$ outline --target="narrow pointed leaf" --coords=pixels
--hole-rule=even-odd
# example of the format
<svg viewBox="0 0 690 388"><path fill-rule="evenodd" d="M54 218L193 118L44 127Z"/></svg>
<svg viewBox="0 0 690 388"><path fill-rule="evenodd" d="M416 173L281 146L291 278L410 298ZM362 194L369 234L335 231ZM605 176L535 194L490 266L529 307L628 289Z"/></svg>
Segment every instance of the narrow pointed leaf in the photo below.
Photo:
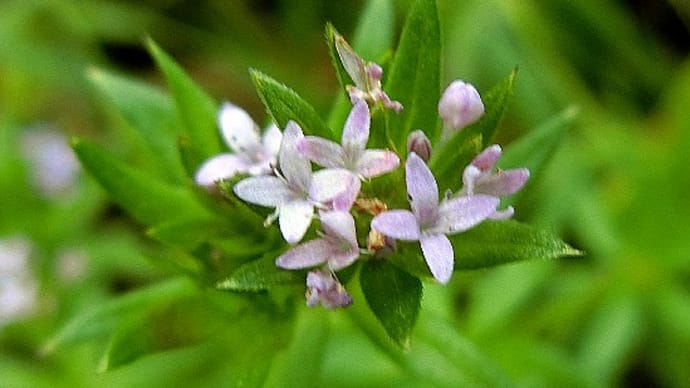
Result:
<svg viewBox="0 0 690 388"><path fill-rule="evenodd" d="M161 182L149 176L145 173L129 166L108 153L101 147L78 139L73 141L73 147L82 164L98 181L109 193L113 199L138 221L144 224L153 225L180 219L189 219L206 215L206 211L199 204L190 192Z"/></svg>
<svg viewBox="0 0 690 388"><path fill-rule="evenodd" d="M277 252L271 252L258 259L247 263L241 266L228 277L215 285L218 289L234 291L260 291L267 290L274 286L290 284L297 284L305 282L304 273L297 271L284 270L275 266L275 259L277 256Z"/></svg>
<svg viewBox="0 0 690 388"><path fill-rule="evenodd" d="M384 88L391 99L401 102L404 108L400 114L388 111L389 127L389 137L399 150L405 149L407 136L412 130L423 129L432 140L437 138L438 123L437 104L440 94L441 42L439 21L436 0L417 0L410 9L390 71L389 76Z"/></svg>
<svg viewBox="0 0 690 388"><path fill-rule="evenodd" d="M379 61L387 51L391 49L393 37L395 17L393 6L391 0L369 0L362 12L359 18L358 24L354 32L352 43L353 47L361 57L368 61Z"/></svg>
<svg viewBox="0 0 690 388"><path fill-rule="evenodd" d="M567 256L579 256L583 253L571 247L556 236L549 232L511 220L502 221L487 221L465 232L453 236L449 236L453 245L455 257L455 269L459 270L483 268L513 262L531 259L552 259Z"/></svg>
<svg viewBox="0 0 690 388"><path fill-rule="evenodd" d="M153 156L158 160L161 167L174 181L180 182L185 176L176 147L175 140L179 134L175 118L175 109L172 99L157 89L142 83L119 76L94 68L89 71L88 76L91 81L125 119L141 136L146 142Z"/></svg>
<svg viewBox="0 0 690 388"><path fill-rule="evenodd" d="M465 166L470 163L476 154L490 145L494 134L503 117L509 101L513 93L514 84L517 74L516 68L509 76L500 83L492 88L489 92L482 96L486 108L484 114L479 121L457 132L446 142L433 152L430 167L439 181L448 181L457 182L457 186L451 187L455 191L461 184L460 177ZM469 146L469 142L475 142L480 141L478 151L469 152L477 148L475 145Z"/></svg>
<svg viewBox="0 0 690 388"><path fill-rule="evenodd" d="M292 89L257 70L251 69L251 77L262 101L268 112L279 128L285 128L287 122L291 120L298 123L306 135L315 135L325 137L332 137L332 133L325 123L313 107L303 99Z"/></svg>
<svg viewBox="0 0 690 388"><path fill-rule="evenodd" d="M216 124L217 108L216 102L203 91L168 54L163 51L153 40L149 39L147 43L149 51L164 74L176 104L179 117L185 128L185 132L191 144L204 159L216 154L222 150L220 135ZM204 162L201 159L198 163Z"/></svg>
<svg viewBox="0 0 690 388"><path fill-rule="evenodd" d="M415 325L420 307L422 292L422 285L419 279L404 272L387 262L383 261L372 260L365 263L361 268L360 277L361 288L370 307L374 314L383 326L386 332L397 345L404 349L409 349L411 331Z"/></svg>

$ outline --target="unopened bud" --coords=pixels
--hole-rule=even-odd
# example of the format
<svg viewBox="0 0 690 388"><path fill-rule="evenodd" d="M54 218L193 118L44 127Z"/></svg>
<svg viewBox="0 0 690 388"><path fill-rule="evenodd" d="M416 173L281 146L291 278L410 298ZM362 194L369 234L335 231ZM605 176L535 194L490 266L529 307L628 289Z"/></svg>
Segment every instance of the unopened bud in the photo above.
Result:
<svg viewBox="0 0 690 388"><path fill-rule="evenodd" d="M426 162L430 159L432 149L430 140L427 137L422 130L415 130L409 134L407 141L407 149L408 153L413 152Z"/></svg>
<svg viewBox="0 0 690 388"><path fill-rule="evenodd" d="M444 92L438 104L438 111L444 123L444 127L448 130L456 130L461 129L477 121L484 114L484 106L480 96L476 89L470 84L457 79L449 85Z"/></svg>

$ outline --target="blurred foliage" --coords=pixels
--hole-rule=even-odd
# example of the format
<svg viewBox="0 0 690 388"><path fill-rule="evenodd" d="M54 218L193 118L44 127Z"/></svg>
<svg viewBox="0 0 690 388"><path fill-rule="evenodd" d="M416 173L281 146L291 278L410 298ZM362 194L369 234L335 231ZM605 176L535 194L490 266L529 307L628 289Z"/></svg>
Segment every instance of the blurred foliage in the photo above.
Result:
<svg viewBox="0 0 690 388"><path fill-rule="evenodd" d="M20 145L25 133L48 127L61 133L95 139L132 165L147 166L146 140L106 100L122 83L134 79L164 85L143 43L148 35L177 60L212 97L242 105L259 121L266 117L247 70L251 66L291 86L325 118L339 88L323 38L323 27L328 20L349 37L366 2L280 1L75 1L13 0L0 3L0 238L19 236L31 242L30 270L40 286L35 312L17 321L0 323L0 386L210 386L280 384L348 386L358 385L625 386L687 386L690 376L690 260L687 150L690 146L690 71L687 14L683 2L589 1L439 1L444 54L442 84L459 77L474 83L483 94L516 66L520 67L515 90L498 135L505 147L508 169L510 151L519 155L519 136L542 124L543 133L558 133L559 145L542 138L553 157L516 201L516 218L554 231L587 254L583 258L507 265L492 270L457 273L450 287L427 286L409 354L396 353L376 326L365 336L356 327L372 320L360 304L347 311L287 310L280 294L237 296L200 288L174 274L195 270L182 252L141 237L142 226L113 205L91 178L80 172L70 190L56 195L41 192L32 178L34 167ZM169 97L154 88L141 91L162 113L171 108ZM60 272L67 252L77 252L79 271ZM395 2L396 31L400 31L408 2ZM150 171L174 183L184 174L180 171ZM145 216L161 217L165 210L143 209ZM171 229L148 232L162 237Z"/></svg>

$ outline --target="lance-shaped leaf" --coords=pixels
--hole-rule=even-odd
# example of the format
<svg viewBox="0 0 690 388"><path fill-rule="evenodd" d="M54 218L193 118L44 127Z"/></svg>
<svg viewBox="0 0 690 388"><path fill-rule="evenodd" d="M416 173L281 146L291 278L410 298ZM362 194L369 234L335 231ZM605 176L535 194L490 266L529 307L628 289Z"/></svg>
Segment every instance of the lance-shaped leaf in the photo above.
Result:
<svg viewBox="0 0 690 388"><path fill-rule="evenodd" d="M54 351L60 346L77 342L109 333L122 322L136 316L148 313L155 309L163 307L175 301L189 296L198 292L197 286L187 278L175 278L149 287L133 291L123 296L98 306L92 309L82 311L67 322L44 346L41 351L42 354L48 354Z"/></svg>
<svg viewBox="0 0 690 388"><path fill-rule="evenodd" d="M199 164L208 157L220 153L222 149L219 133L216 123L217 111L217 105L214 100L205 93L185 72L181 67L152 40L148 38L147 43L149 51L164 74L176 104L179 118L186 128L186 136L198 154Z"/></svg>
<svg viewBox="0 0 690 388"><path fill-rule="evenodd" d="M258 70L253 69L250 71L252 80L263 103L273 120L280 128L284 128L290 120L297 122L305 134L331 138L332 132L313 107L298 95L295 91Z"/></svg>
<svg viewBox="0 0 690 388"><path fill-rule="evenodd" d="M73 147L82 164L109 193L116 203L123 207L133 218L146 225L155 225L175 220L190 219L207 216L207 212L195 199L191 192L161 182L149 176L145 173L131 167L114 157L101 147L75 138L73 142Z"/></svg>
<svg viewBox="0 0 690 388"><path fill-rule="evenodd" d="M390 71L388 80L385 84L384 89L391 99L399 101L403 106L403 112L399 115L392 112L387 112L389 121L388 136L399 150L405 149L406 139L411 131L417 129L424 129L432 140L437 138L438 126L437 104L440 94L441 42L438 12L435 0L417 0L410 9Z"/></svg>
<svg viewBox="0 0 690 388"><path fill-rule="evenodd" d="M565 256L578 256L584 254L580 251L573 248L551 233L534 227L511 220L486 221L470 230L450 237L452 242L455 255L455 269L459 270L483 268L513 262L531 259L552 259Z"/></svg>
<svg viewBox="0 0 690 388"><path fill-rule="evenodd" d="M416 322L420 307L422 292L422 285L419 279L404 272L387 262L376 260L370 260L361 267L360 280L361 288L370 307L374 314L381 323L389 337L399 346L404 349L409 349L410 336Z"/></svg>
<svg viewBox="0 0 690 388"><path fill-rule="evenodd" d="M89 70L88 75L89 79L126 120L132 128L136 130L146 142L152 156L158 161L162 172L175 182L181 182L185 176L176 147L175 140L179 134L179 129L175 120L175 109L172 99L159 90L151 86L94 68Z"/></svg>
<svg viewBox="0 0 690 388"><path fill-rule="evenodd" d="M260 291L267 290L275 286L290 284L299 284L304 282L304 273L297 271L284 270L275 266L275 259L279 252L270 252L256 260L246 263L235 270L230 276L216 284L217 289L236 291Z"/></svg>
<svg viewBox="0 0 690 388"><path fill-rule="evenodd" d="M457 132L440 147L434 150L429 164L439 182L453 182L458 185L449 188L454 191L459 187L458 177L465 166L470 163L476 154L488 146L505 112L509 100L513 93L514 84L518 69L514 69L509 76L482 97L485 105L485 112L479 121Z"/></svg>

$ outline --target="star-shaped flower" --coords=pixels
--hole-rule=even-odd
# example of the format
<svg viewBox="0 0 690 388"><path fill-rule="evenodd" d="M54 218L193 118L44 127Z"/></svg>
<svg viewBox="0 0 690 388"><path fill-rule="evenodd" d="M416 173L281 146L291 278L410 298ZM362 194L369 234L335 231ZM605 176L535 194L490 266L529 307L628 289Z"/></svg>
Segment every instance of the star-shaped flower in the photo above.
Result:
<svg viewBox="0 0 690 388"><path fill-rule="evenodd" d="M301 129L297 123L290 121L286 126L278 157L278 163L280 170L280 176L259 176L246 178L235 185L233 190L238 197L248 202L268 207L276 207L276 212L266 221L270 222L278 216L281 233L288 243L293 244L301 240L309 226L314 212L314 205L323 205L342 193L357 181L350 172L342 169L325 169L312 173L309 160L297 151L297 142L304 137Z"/></svg>
<svg viewBox="0 0 690 388"><path fill-rule="evenodd" d="M349 212L337 211L331 211L321 215L320 219L323 232L322 237L303 243L292 248L276 259L276 265L281 268L288 269L299 269L311 267L326 263L331 270L339 270L352 264L359 256L359 247L357 242L354 219Z"/></svg>
<svg viewBox="0 0 690 388"><path fill-rule="evenodd" d="M297 148L304 155L318 165L328 168L340 168L348 170L361 179L371 178L391 171L398 167L400 161L396 154L388 150L366 149L366 145L368 141L370 132L370 113L367 104L360 100L353 107L348 117L342 135L341 145L329 140L313 136L308 136L298 142ZM338 210L348 210L354 201L359 191L360 184L358 180L355 185L350 187L346 194L336 200L333 205Z"/></svg>
<svg viewBox="0 0 690 388"><path fill-rule="evenodd" d="M479 154L475 158L465 169L463 173L463 187L459 193L459 195L471 196L477 194L484 194L499 197L510 195L521 189L529 178L530 173L527 168L522 168L506 170L500 170L495 173L492 172L502 153L500 145L491 145ZM512 207L509 207L504 210L496 212L491 218L498 219L502 219L511 217L514 211Z"/></svg>
<svg viewBox="0 0 690 388"><path fill-rule="evenodd" d="M452 275L454 259L453 249L450 240L445 236L465 231L480 223L494 213L500 199L493 196L477 195L445 199L439 205L438 187L434 176L421 158L412 152L406 161L406 178L407 190L412 211L404 210L393 210L384 212L374 217L371 224L372 228L392 238L409 241L420 241L422 252L434 278L441 283L447 283Z"/></svg>
<svg viewBox="0 0 690 388"><path fill-rule="evenodd" d="M225 103L221 108L218 119L222 137L233 152L225 153L210 158L199 168L195 176L196 183L203 186L211 186L218 180L230 178L239 173L247 173L254 176L270 174L280 147L282 135L279 129L272 123L260 139L259 127L244 110L230 103Z"/></svg>

